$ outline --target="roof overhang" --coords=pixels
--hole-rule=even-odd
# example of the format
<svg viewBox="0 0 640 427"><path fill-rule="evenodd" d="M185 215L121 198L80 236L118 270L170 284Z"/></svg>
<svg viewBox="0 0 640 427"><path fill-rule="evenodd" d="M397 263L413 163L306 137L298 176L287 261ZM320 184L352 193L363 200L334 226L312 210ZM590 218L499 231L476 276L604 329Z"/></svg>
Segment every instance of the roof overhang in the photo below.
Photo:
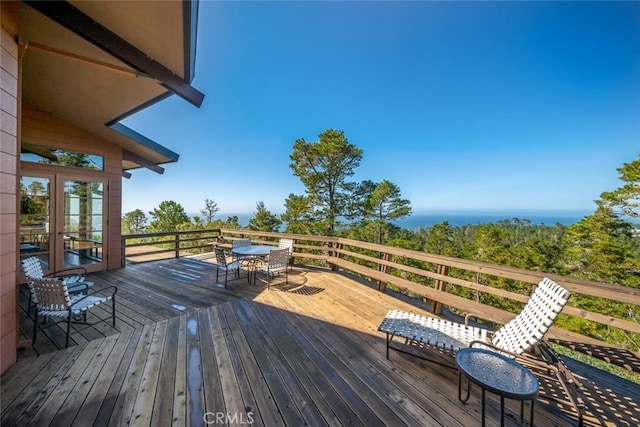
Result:
<svg viewBox="0 0 640 427"><path fill-rule="evenodd" d="M123 170L146 167L162 174L163 169L158 165L178 161L179 155L121 124L121 120L175 93L199 108L204 95L190 85L194 72L197 23L197 1L46 1L25 1L20 4L18 34L20 45L24 49L22 65L22 94L25 101L99 136L123 148Z"/></svg>

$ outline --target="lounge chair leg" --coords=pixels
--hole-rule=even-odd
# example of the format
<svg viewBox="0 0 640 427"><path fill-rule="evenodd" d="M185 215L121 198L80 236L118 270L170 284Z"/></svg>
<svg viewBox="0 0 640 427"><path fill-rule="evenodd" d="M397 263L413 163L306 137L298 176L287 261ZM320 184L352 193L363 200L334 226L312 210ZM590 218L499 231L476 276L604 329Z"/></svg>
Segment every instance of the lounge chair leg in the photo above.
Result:
<svg viewBox="0 0 640 427"><path fill-rule="evenodd" d="M37 307L35 310L34 324L33 329L32 346L35 345L36 339L37 330L38 312Z"/></svg>
<svg viewBox="0 0 640 427"><path fill-rule="evenodd" d="M386 335L386 359L389 359L389 353L390 343L393 337L393 336L388 333Z"/></svg>
<svg viewBox="0 0 640 427"><path fill-rule="evenodd" d="M115 327L116 325L116 321L115 298L115 294L112 298L112 326Z"/></svg>
<svg viewBox="0 0 640 427"><path fill-rule="evenodd" d="M67 321L67 326L66 339L65 348L68 348L69 342L70 331L71 321L71 314L70 312Z"/></svg>

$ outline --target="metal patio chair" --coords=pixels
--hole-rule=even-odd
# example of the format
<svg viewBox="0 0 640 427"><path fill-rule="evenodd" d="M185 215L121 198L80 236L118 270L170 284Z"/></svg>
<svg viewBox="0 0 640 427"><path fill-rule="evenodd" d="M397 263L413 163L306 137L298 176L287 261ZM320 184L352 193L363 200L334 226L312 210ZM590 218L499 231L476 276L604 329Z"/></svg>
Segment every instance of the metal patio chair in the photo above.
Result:
<svg viewBox="0 0 640 427"><path fill-rule="evenodd" d="M267 282L268 289L270 289L271 278L283 272L285 273L285 284L288 284L288 272L289 250L290 249L285 248L281 249L277 249L271 250L267 261L258 266L257 269L265 273Z"/></svg>
<svg viewBox="0 0 640 427"><path fill-rule="evenodd" d="M237 262L246 264L251 263L251 264L255 262L255 256L245 255L237 255L232 253L232 257L233 261L237 261ZM232 249L239 247L250 246L252 243L250 239L232 239Z"/></svg>
<svg viewBox="0 0 640 427"><path fill-rule="evenodd" d="M93 282L85 281L85 277L87 270L83 267L76 267L57 271L47 275L44 274L40 258L36 256L21 259L21 264L22 270L28 281L31 279L38 279L47 277L52 278L59 278L65 283L70 294L83 293L89 288L93 286ZM29 298L27 312L29 317L31 313L31 308L33 304L31 291L29 294Z"/></svg>
<svg viewBox="0 0 640 427"><path fill-rule="evenodd" d="M278 248L280 249L284 249L284 248L288 249L288 259L287 263L290 270L291 264L291 262L293 254L293 249L294 243L293 239L287 238L280 238L279 241Z"/></svg>
<svg viewBox="0 0 640 427"><path fill-rule="evenodd" d="M59 278L31 278L28 283L35 308L35 313L32 343L35 344L38 331L55 325L63 321L67 322L65 347L68 347L71 330L71 323L86 325L76 332L106 321L111 320L114 328L116 323L115 298L117 287L113 286L99 289L91 293L79 293L71 296L64 281ZM91 323L87 323L87 313L91 308L112 300L110 316L101 318ZM39 317L45 318L41 326L37 325ZM53 322L46 322L48 318L58 319ZM108 290L112 293L107 294Z"/></svg>
<svg viewBox="0 0 640 427"><path fill-rule="evenodd" d="M228 262L228 256L224 249L220 246L214 244L214 251L216 258L216 283L217 283L219 275L220 270L224 271L225 275L224 287L227 288L228 273L236 273L236 277L239 277L240 263L239 261Z"/></svg>
<svg viewBox="0 0 640 427"><path fill-rule="evenodd" d="M550 400L571 405L578 414L578 424L582 425L584 403L577 393L581 386L573 375L543 338L571 296L568 291L550 279L544 278L537 286L521 312L513 319L495 331L469 325L470 318L483 318L474 314L467 314L464 324L447 320L396 310L390 310L377 329L386 333L386 357L389 358L389 349L405 353L455 369L454 357L457 351L466 347L482 347L502 354L512 358L531 369L538 378L561 385L565 397L544 395ZM405 347L393 346L395 336L404 339ZM428 357L429 350L435 351L435 357Z"/></svg>

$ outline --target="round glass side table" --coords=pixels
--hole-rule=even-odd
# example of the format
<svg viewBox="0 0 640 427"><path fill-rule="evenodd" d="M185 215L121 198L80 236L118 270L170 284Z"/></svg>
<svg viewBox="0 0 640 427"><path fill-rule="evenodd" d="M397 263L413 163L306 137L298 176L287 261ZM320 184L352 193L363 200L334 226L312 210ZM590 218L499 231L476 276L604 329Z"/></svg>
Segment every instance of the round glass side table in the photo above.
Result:
<svg viewBox="0 0 640 427"><path fill-rule="evenodd" d="M480 348L464 348L457 352L455 361L459 371L459 384L458 397L463 404L469 400L472 382L482 389L482 425L485 426L485 392L488 391L500 396L501 426L504 426L504 399L508 398L521 401L521 407L520 422L524 422L524 401L530 401L530 408L529 425L533 426L534 412L534 403L539 391L539 382L531 371L514 360L496 352ZM462 377L467 379L466 397L462 396Z"/></svg>

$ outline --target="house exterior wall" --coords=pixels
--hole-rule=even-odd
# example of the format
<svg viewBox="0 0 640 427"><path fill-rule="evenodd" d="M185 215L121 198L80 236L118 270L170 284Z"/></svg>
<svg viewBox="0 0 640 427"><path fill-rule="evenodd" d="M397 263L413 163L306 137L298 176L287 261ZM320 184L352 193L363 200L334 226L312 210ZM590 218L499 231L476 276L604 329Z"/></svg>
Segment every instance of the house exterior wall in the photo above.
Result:
<svg viewBox="0 0 640 427"><path fill-rule="evenodd" d="M17 235L17 194L19 170L18 144L19 138L19 75L18 46L13 37L17 24L17 3L2 2L0 7L1 21L0 48L0 243L0 373L3 373L16 362L17 352L17 254L18 250Z"/></svg>
<svg viewBox="0 0 640 427"><path fill-rule="evenodd" d="M59 118L51 114L37 109L27 103L23 103L22 111L21 140L33 144L104 156L105 171L94 171L83 169L34 164L24 164L22 170L26 174L30 171L39 171L53 173L66 173L76 176L98 177L107 180L109 187L107 204L108 212L108 224L105 234L106 245L103 249L106 260L106 269L116 269L121 267L121 244L122 148Z"/></svg>
<svg viewBox="0 0 640 427"><path fill-rule="evenodd" d="M19 212L19 187L21 174L48 166L31 164L21 170L20 153L20 143L24 140L35 144L81 152L103 155L105 160L105 172L99 172L71 170L72 175L93 174L107 180L109 186L107 239L107 245L103 248L106 260L105 265L107 269L121 269L121 242L122 148L77 127L49 113L41 111L21 101L21 87L19 47L14 37L17 33L18 19L18 2L1 2L0 7L1 24L0 41L0 327L0 374L4 373L17 361L18 339L18 306L19 278L18 256ZM64 171L56 169L55 174Z"/></svg>

